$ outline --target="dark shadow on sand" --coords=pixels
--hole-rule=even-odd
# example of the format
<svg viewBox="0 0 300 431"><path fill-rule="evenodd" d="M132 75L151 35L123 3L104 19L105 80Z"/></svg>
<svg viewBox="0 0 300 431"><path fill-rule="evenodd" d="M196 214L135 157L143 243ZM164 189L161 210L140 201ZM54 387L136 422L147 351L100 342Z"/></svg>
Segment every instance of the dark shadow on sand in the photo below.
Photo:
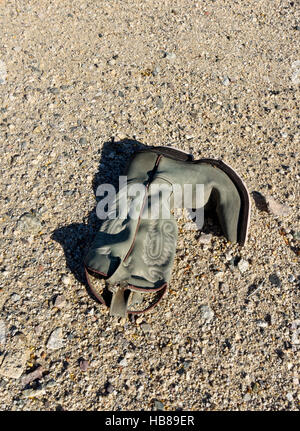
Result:
<svg viewBox="0 0 300 431"><path fill-rule="evenodd" d="M65 253L66 265L78 281L85 286L89 294L94 298L91 292L86 279L83 263L84 256L87 254L88 249L101 225L102 221L97 218L96 211L96 206L99 199L96 196L96 191L99 185L107 183L112 184L118 191L118 186L119 176L124 174L127 164L135 151L148 148L139 141L126 139L121 141L116 142L113 140L104 143L98 169L93 178L92 187L95 198L95 207L89 214L87 218L87 223L75 223L57 228L52 234L51 238L59 243L62 247Z"/></svg>

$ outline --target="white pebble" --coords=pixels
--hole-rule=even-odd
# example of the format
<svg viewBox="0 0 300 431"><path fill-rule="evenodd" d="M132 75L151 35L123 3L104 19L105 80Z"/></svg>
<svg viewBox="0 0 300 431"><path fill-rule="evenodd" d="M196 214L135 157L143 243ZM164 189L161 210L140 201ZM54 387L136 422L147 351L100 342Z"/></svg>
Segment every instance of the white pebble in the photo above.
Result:
<svg viewBox="0 0 300 431"><path fill-rule="evenodd" d="M69 276L65 275L63 275L61 279L62 283L67 286L68 285L72 284L71 283L71 278Z"/></svg>
<svg viewBox="0 0 300 431"><path fill-rule="evenodd" d="M214 317L214 313L212 309L207 305L203 305L201 306L200 307L200 312L201 316L205 321L210 322L213 318Z"/></svg>
<svg viewBox="0 0 300 431"><path fill-rule="evenodd" d="M248 393L246 393L243 398L244 401L247 402L251 400L251 395Z"/></svg>
<svg viewBox="0 0 300 431"><path fill-rule="evenodd" d="M243 273L247 271L249 267L249 265L248 261L247 261L243 259L241 259L238 264L237 266L241 273Z"/></svg>

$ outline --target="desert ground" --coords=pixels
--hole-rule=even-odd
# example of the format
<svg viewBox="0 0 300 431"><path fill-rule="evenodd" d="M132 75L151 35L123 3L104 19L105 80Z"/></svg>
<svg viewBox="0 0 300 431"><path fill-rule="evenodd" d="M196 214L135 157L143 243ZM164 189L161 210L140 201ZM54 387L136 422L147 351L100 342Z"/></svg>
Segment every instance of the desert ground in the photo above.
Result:
<svg viewBox="0 0 300 431"><path fill-rule="evenodd" d="M44 410L210 410L300 410L299 372L300 324L299 293L299 159L300 9L298 1L276 0L177 0L173 1L159 0L63 0L1 0L0 5L0 44L1 244L0 267L0 409L29 411ZM96 187L104 182L115 184L125 165L136 149L160 145L170 145L200 158L221 159L238 172L248 188L252 206L248 243L243 247L228 242L209 218L201 232L180 228L175 261L168 294L150 313L125 319L111 317L107 308L96 301L87 288L82 261L99 226L96 210Z"/></svg>

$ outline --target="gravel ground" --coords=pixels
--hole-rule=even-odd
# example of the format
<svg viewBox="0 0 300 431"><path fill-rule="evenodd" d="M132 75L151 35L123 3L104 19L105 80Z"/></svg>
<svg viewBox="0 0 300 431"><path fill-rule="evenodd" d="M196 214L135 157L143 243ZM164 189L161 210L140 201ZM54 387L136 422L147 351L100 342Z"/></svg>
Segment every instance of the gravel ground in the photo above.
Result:
<svg viewBox="0 0 300 431"><path fill-rule="evenodd" d="M178 0L170 2L160 0L38 1L2 1L0 5L0 88L1 198L0 384L1 410L298 410L300 404L299 373L300 321L299 298L299 152L300 14L299 3L285 0L209 1ZM212 220L207 219L203 232L185 230L181 219L176 258L169 293L151 313L123 321L109 316L106 308L96 303L87 290L81 261L99 224L95 212L95 189L102 182L115 182L125 163L135 149L147 145L170 145L202 157L220 158L237 170L247 185L251 195L252 213L248 244L242 248L225 241Z"/></svg>

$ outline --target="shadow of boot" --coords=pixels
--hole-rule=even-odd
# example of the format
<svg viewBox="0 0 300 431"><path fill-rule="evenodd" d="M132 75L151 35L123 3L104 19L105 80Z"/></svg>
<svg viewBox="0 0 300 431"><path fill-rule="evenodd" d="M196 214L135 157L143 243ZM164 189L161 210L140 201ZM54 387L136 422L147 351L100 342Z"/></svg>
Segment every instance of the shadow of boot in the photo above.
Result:
<svg viewBox="0 0 300 431"><path fill-rule="evenodd" d="M91 297L95 299L91 292L86 279L83 263L83 260L96 233L100 228L102 221L97 218L96 211L97 202L101 199L95 195L99 185L107 183L113 185L118 192L119 176L123 174L128 163L135 151L147 148L147 146L138 141L127 139L116 142L113 140L104 143L99 164L98 169L93 178L92 186L96 201L95 207L89 214L87 218L87 224L83 223L73 223L69 225L59 227L52 232L51 239L58 242L62 247L64 251L67 266L77 280L86 287L87 291Z"/></svg>

